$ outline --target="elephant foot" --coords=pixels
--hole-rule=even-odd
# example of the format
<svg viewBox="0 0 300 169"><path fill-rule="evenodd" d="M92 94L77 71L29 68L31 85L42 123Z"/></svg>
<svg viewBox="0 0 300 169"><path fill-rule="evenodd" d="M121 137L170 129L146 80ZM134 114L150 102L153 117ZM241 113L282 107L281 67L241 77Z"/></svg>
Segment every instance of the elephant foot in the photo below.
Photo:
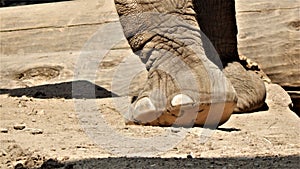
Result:
<svg viewBox="0 0 300 169"><path fill-rule="evenodd" d="M158 126L183 126L187 127L196 126L215 127L227 121L231 115L236 104L236 99L235 92L230 83L225 77L217 77L222 75L221 71L214 70L213 76L214 78L210 80L209 74L198 62L196 67L190 63L187 70L182 66L178 66L181 64L172 63L172 67L168 66L169 61L162 62L159 67L150 70L147 82L144 89L130 107L130 112L127 124L136 124Z"/></svg>
<svg viewBox="0 0 300 169"><path fill-rule="evenodd" d="M225 67L223 71L225 75L231 82L237 94L238 100L237 105L234 110L234 112L238 113L251 112L262 107L264 105L266 96L266 90L263 79L260 75L251 70L247 70L238 62L234 62L232 63L228 63L226 67Z"/></svg>
<svg viewBox="0 0 300 169"><path fill-rule="evenodd" d="M150 73L147 84L144 89L133 103L132 103L130 111L131 116L127 124L134 124L166 126L184 126L188 127L195 126L204 126L208 127L220 125L227 121L233 112L240 113L253 111L263 106L266 95L266 89L263 81L254 71L248 71L238 62L229 63L223 70L227 87L225 90L216 92L203 92L203 90L212 91L212 89L202 88L196 85L192 85L195 83L187 80L192 77L185 78L177 72L179 76L176 80L166 72L157 70ZM215 82L211 83L217 86L214 90L222 88ZM204 86L208 83L201 83L200 86ZM220 96L225 93L224 97L220 100ZM212 80L220 80L220 78L216 78ZM179 80L182 84L178 83ZM190 84L185 86L184 84ZM237 100L235 97L236 93ZM231 89L232 86L234 90Z"/></svg>

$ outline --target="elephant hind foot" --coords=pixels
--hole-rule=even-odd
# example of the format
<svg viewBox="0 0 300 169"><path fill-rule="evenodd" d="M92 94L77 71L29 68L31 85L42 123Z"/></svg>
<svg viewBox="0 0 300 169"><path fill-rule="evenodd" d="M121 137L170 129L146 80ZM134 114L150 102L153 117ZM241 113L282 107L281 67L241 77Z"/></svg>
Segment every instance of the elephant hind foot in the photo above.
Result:
<svg viewBox="0 0 300 169"><path fill-rule="evenodd" d="M247 112L251 112L260 108L265 104L266 93L266 89L263 80L254 72L250 70L247 71L239 62L235 62L231 63L228 63L226 67L225 67L223 71L225 75L231 82L237 94L238 100L236 108L235 107L234 112L239 113Z"/></svg>

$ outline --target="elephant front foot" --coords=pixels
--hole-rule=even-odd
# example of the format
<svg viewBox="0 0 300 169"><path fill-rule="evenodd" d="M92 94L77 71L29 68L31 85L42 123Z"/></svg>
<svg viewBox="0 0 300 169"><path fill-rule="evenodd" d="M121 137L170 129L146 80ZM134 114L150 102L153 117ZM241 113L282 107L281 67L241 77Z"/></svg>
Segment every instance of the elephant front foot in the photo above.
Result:
<svg viewBox="0 0 300 169"><path fill-rule="evenodd" d="M158 126L183 126L187 127L198 126L215 127L227 121L229 118L236 104L236 97L233 89L228 82L224 83L228 85L227 88L220 89L220 92L213 92L211 85L217 84L204 78L199 78L199 74L194 74L200 71L190 70L186 70L179 66L177 70L166 70L167 66L163 64L159 64L162 66L155 69L150 70L148 79L143 91L139 95L133 102L130 108L129 116L127 124L136 124ZM203 71L203 75L208 76L208 74ZM197 68L201 68L200 64ZM176 64L172 66L176 67Z"/></svg>

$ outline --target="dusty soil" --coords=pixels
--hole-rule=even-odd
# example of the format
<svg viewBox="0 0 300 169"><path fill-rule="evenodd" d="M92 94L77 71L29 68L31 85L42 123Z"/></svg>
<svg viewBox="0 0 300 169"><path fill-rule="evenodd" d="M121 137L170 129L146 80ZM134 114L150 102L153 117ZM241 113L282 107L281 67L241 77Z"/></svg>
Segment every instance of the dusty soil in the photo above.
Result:
<svg viewBox="0 0 300 169"><path fill-rule="evenodd" d="M67 169L96 168L247 168L299 168L300 147L299 136L300 121L298 116L290 110L291 99L285 91L277 85L267 84L268 94L265 109L251 113L233 115L228 122L216 129L207 129L196 127L190 128L158 127L126 125L123 116L130 101L130 97L111 97L112 81L116 84L115 91L119 91L118 95L125 95L129 93L121 93L126 86L123 82L129 79L123 75L134 75L129 91L134 93L144 86L141 82L145 77L145 68L139 64L139 58L129 57L125 63L124 59L132 53L126 41L116 44L104 58L98 69L85 72L88 76L96 74L96 79L89 77L84 77L85 81L74 80L76 66L81 65L80 59L85 56L84 52L89 50L82 48L102 24L119 22L113 2L109 0L104 6L103 1L88 0L64 2L63 3L36 5L33 10L30 6L17 8L10 7L1 11L3 24L1 38L0 87L0 169L15 168L21 169L28 168L63 168ZM97 63L99 49L94 57L88 55L91 61ZM123 32L119 29L114 34L122 39ZM75 85L79 91L76 96L72 89ZM135 72L141 72L137 77Z"/></svg>
<svg viewBox="0 0 300 169"><path fill-rule="evenodd" d="M6 90L1 90L0 100L0 121L1 135L0 140L1 144L0 151L0 168L108 168L197 168L201 167L206 168L297 168L299 164L300 151L299 132L299 117L288 109L291 101L287 93L279 85L268 84L267 108L257 112L245 114L234 114L229 121L215 130L196 127L192 128L157 127L126 125L122 115L127 106L120 109L120 105L126 105L130 98L126 97L109 97L96 99L88 98L71 98L67 95L63 98L58 98L52 93L48 93L37 87ZM61 87L71 87L67 85L52 84L45 87Z"/></svg>

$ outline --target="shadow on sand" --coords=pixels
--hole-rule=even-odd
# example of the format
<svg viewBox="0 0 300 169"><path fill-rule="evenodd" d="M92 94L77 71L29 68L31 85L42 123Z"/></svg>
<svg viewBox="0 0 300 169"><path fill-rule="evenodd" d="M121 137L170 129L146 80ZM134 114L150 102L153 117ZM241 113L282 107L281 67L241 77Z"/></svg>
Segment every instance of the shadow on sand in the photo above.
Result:
<svg viewBox="0 0 300 169"><path fill-rule="evenodd" d="M68 1L72 1L70 0L1 0L0 3L0 7L18 6L23 5L30 5L34 4L49 3L55 2Z"/></svg>
<svg viewBox="0 0 300 169"><path fill-rule="evenodd" d="M243 158L138 158L127 158L123 157L117 158L94 158L68 162L64 163L51 159L45 161L39 169L62 168L67 169L78 168L113 169L118 168L122 169L127 168L144 168L163 169L167 168L171 169L194 168L218 168L222 169L229 168L299 168L299 156L287 156L283 157L271 156L269 157Z"/></svg>
<svg viewBox="0 0 300 169"><path fill-rule="evenodd" d="M49 84L38 86L24 88L8 89L0 89L0 94L8 94L9 96L16 97L20 97L24 96L43 99L58 98L73 99L89 99L102 98L117 97L117 95L103 88L88 81L87 81L81 80L83 81L74 81L55 84Z"/></svg>

